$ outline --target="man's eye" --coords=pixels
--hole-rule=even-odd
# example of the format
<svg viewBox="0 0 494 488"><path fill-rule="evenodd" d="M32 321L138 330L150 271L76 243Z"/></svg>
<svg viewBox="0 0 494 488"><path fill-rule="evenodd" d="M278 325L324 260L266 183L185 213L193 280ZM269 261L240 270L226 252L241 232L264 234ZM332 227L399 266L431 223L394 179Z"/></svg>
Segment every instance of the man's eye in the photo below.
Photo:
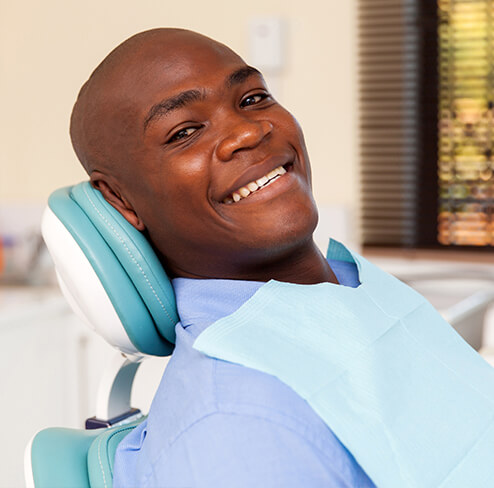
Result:
<svg viewBox="0 0 494 488"><path fill-rule="evenodd" d="M262 93L258 94L250 95L243 99L241 103L241 107L244 107L257 104L259 103L268 97L268 94L264 93Z"/></svg>
<svg viewBox="0 0 494 488"><path fill-rule="evenodd" d="M197 129L197 127L188 127L183 129L182 129L173 134L168 141L169 142L174 142L178 140L186 138L193 134Z"/></svg>

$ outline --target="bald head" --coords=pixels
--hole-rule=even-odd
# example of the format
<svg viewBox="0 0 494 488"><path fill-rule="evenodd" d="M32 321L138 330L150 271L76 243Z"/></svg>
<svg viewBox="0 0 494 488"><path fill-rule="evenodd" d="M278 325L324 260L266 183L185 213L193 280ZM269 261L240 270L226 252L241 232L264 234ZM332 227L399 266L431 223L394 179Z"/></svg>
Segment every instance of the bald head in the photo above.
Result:
<svg viewBox="0 0 494 488"><path fill-rule="evenodd" d="M310 271L315 263L300 257L309 253L319 268L321 257L311 238L317 221L317 211L311 194L310 167L302 133L295 119L271 95L261 74L224 45L199 34L180 29L156 29L139 34L126 41L109 54L82 88L72 114L71 135L76 153L89 174L92 185L100 190L106 200L138 230L145 231L168 272L175 276L259 280L296 276L299 281L306 271L296 268L300 263Z"/></svg>
<svg viewBox="0 0 494 488"><path fill-rule="evenodd" d="M124 176L130 165L140 154L140 138L145 120L141 119L145 110L146 96L155 87L157 79L166 74L167 70L188 70L186 61L189 55L200 50L225 54L241 59L226 46L200 34L182 29L161 28L142 32L131 37L111 51L95 70L81 89L72 113L70 127L71 140L77 156L89 175L95 170L109 172L117 176Z"/></svg>

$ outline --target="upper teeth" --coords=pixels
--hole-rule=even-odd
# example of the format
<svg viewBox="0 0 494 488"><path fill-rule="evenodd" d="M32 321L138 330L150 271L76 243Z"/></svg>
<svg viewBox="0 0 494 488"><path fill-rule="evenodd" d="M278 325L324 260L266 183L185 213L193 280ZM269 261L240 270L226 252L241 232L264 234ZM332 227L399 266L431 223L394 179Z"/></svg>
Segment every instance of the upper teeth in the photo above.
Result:
<svg viewBox="0 0 494 488"><path fill-rule="evenodd" d="M235 191L229 196L224 199L222 203L230 203L237 202L242 199L245 198L260 188L266 186L275 179L280 176L286 173L284 166L279 166L267 174L256 180L251 182Z"/></svg>

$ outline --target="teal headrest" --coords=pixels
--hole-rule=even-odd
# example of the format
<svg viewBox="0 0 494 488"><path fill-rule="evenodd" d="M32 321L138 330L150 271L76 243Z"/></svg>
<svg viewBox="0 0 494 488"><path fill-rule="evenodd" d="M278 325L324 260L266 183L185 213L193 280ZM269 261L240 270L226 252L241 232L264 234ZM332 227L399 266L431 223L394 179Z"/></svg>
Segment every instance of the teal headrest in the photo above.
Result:
<svg viewBox="0 0 494 488"><path fill-rule="evenodd" d="M48 206L69 232L79 246L90 263L109 298L132 344L142 353L161 356L171 354L175 340L175 326L179 319L177 313L174 292L170 281L159 260L147 239L137 230L116 210L106 202L101 193L93 188L88 181L73 186L57 190L49 198Z"/></svg>

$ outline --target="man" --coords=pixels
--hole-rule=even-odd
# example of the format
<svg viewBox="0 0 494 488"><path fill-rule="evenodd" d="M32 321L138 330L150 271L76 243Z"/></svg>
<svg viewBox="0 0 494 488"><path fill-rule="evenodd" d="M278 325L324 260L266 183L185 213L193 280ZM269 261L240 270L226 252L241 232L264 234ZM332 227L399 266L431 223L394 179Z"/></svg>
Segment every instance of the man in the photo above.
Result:
<svg viewBox="0 0 494 488"><path fill-rule="evenodd" d="M295 119L272 98L260 73L225 46L193 32L176 29L156 29L136 35L117 47L99 66L81 90L71 119L71 136L76 153L89 174L91 182L132 225L147 235L173 281L181 321L177 326L177 345L152 405L149 417L120 444L115 460L114 486L215 487L373 487L371 480L327 426L302 398L273 376L205 356L192 348L195 338L213 322L235 311L264 283L272 279L299 284L334 283L356 287L359 283L355 263L327 262L311 239L317 222L317 211L312 197L310 167L302 133Z"/></svg>

